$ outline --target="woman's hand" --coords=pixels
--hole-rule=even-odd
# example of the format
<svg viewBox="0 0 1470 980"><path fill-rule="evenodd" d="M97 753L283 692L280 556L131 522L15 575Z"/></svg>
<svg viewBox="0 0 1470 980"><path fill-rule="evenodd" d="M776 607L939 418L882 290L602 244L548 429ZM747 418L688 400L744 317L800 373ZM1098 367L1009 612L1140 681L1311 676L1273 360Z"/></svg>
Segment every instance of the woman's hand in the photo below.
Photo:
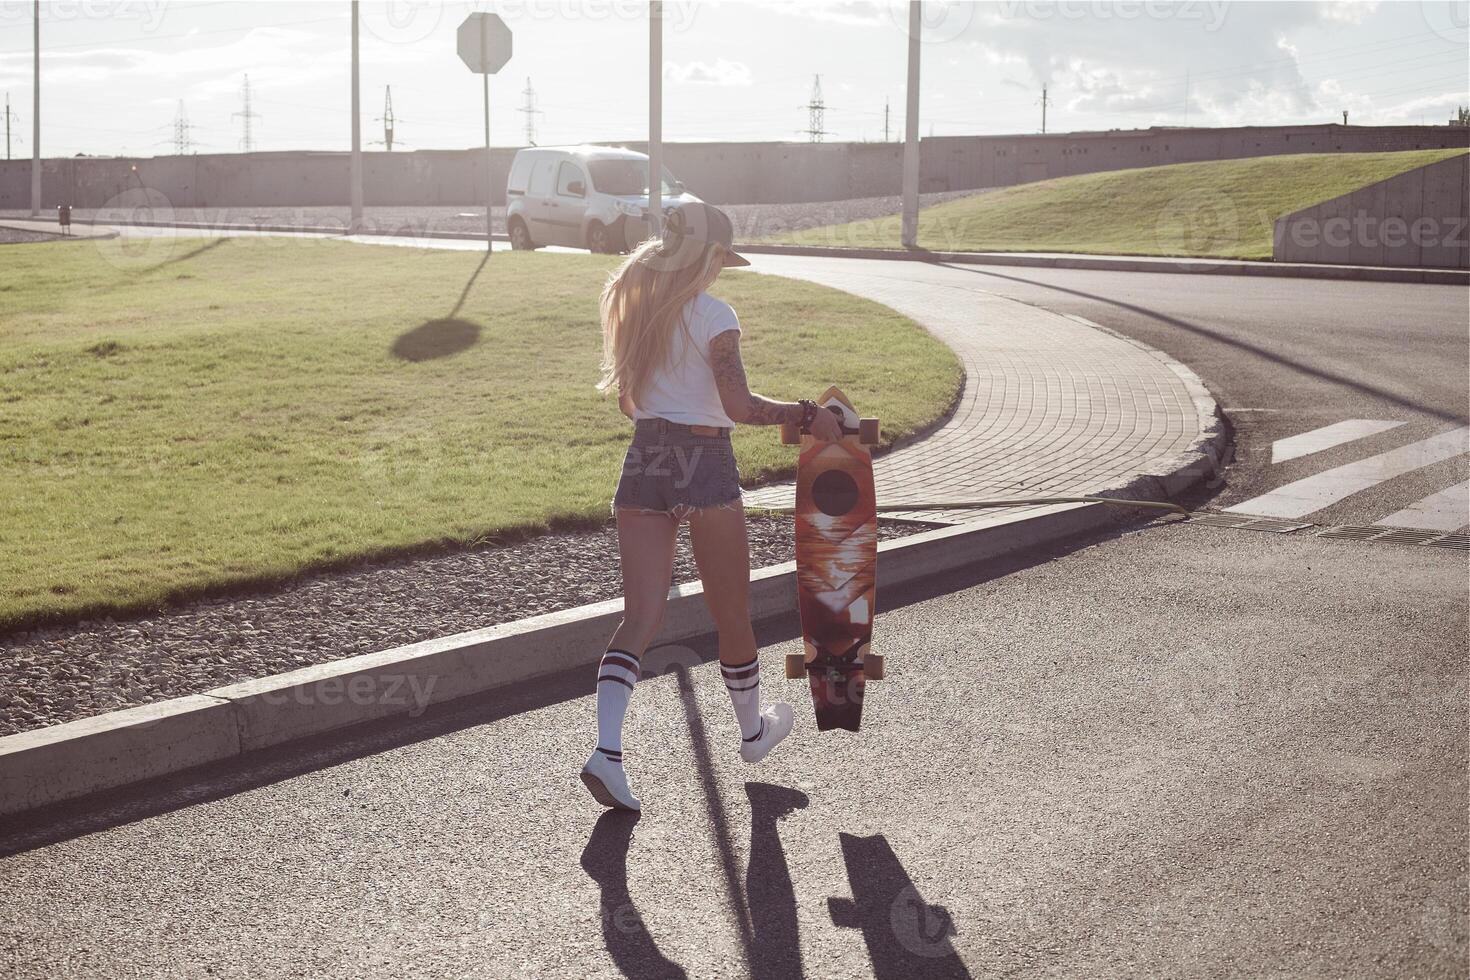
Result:
<svg viewBox="0 0 1470 980"><path fill-rule="evenodd" d="M833 412L825 408L819 408L810 425L810 434L816 439L827 442L837 441L842 435L842 426L840 418Z"/></svg>

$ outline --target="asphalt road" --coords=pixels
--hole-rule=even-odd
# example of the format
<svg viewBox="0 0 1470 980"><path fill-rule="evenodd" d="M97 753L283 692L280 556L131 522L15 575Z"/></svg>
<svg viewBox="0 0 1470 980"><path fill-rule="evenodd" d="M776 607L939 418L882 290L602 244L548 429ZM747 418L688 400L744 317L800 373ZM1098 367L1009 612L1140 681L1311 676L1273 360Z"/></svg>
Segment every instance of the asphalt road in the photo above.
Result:
<svg viewBox="0 0 1470 980"><path fill-rule="evenodd" d="M592 677L538 684L349 745L290 755L201 784L175 783L158 799L42 830L0 865L0 972L9 977L149 977L912 976L1462 976L1465 962L1465 608L1453 554L1403 549L1393 589L1351 546L1213 528L1157 527L943 582L944 596L892 595L878 626L892 676L872 687L863 733L815 733L801 687L780 679L780 656L799 647L789 638L764 650L765 684L799 703L797 732L759 768L738 760L736 727L714 663L648 678L636 689L626 740L630 770L647 809L640 819L601 815L574 777L593 740Z"/></svg>
<svg viewBox="0 0 1470 980"><path fill-rule="evenodd" d="M830 280L855 274L867 279L894 277L940 289L979 289L1086 318L1172 355L1204 378L1235 426L1236 456L1212 508L1228 507L1300 478L1465 425L1470 415L1470 291L1463 287L1051 269L823 259L762 255L752 257L757 270ZM1309 517L1317 524L1372 523L1425 496L1470 478L1470 459L1463 455L1386 482ZM1384 433L1274 466L1270 463L1272 442L1348 419L1401 421L1405 424Z"/></svg>
<svg viewBox="0 0 1470 980"><path fill-rule="evenodd" d="M793 739L755 770L738 761L735 724L713 663L647 678L636 691L626 739L630 770L647 809L640 820L600 815L574 777L593 740L592 676L542 683L359 738L276 753L202 781L181 779L0 839L0 974L19 977L146 976L1182 976L1461 977L1468 971L1466 564L1464 552L1185 525L1139 527L881 599L874 639L887 650L890 679L874 685L862 734L815 733L801 687L780 680L780 656L797 648L791 622L766 631L765 683L800 706ZM1465 289L1038 270L943 269L906 263L862 274L913 276L919 288L986 288L1095 320L1168 351L1198 371L1236 417L1243 455L1213 507L1278 487L1303 460L1270 465L1269 442L1346 418L1405 419L1397 430L1305 458L1312 471L1451 427L1465 416ZM1391 480L1310 521L1372 521L1460 470Z"/></svg>

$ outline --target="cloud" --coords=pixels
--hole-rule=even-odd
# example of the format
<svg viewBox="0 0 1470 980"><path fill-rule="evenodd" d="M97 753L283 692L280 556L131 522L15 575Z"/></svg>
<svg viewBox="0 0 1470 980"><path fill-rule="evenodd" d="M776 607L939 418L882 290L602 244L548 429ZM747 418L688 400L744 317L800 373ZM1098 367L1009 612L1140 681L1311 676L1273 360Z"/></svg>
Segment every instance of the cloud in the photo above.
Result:
<svg viewBox="0 0 1470 980"><path fill-rule="evenodd" d="M692 61L682 65L672 62L666 62L664 66L664 78L676 84L714 85L719 86L748 86L752 84L752 74L750 68L742 62L733 62L720 57L712 66L702 61Z"/></svg>

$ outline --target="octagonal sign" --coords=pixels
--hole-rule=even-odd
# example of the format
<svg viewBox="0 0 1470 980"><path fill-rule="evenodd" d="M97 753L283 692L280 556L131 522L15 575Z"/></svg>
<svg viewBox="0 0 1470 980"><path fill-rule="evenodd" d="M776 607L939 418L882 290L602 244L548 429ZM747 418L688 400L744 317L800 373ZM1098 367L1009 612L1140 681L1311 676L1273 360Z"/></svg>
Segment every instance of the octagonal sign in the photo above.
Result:
<svg viewBox="0 0 1470 980"><path fill-rule="evenodd" d="M474 72L482 74L494 74L510 60L512 52L512 33L500 16L492 13L477 12L469 15L457 30L457 50L460 58Z"/></svg>

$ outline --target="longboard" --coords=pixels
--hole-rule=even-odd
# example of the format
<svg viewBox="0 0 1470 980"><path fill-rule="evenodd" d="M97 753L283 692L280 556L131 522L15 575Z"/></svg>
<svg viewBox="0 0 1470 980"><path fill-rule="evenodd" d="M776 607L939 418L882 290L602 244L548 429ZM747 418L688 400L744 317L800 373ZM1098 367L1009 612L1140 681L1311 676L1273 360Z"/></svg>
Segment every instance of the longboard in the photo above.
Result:
<svg viewBox="0 0 1470 980"><path fill-rule="evenodd" d="M800 443L794 513L798 600L805 652L787 656L786 677L808 677L819 730L859 730L866 682L883 677L883 659L870 650L876 583L877 512L870 446L879 440L879 420L860 418L850 400L834 385L817 401L819 406L840 416L844 435L836 442L822 442L792 426L782 426L782 443Z"/></svg>

